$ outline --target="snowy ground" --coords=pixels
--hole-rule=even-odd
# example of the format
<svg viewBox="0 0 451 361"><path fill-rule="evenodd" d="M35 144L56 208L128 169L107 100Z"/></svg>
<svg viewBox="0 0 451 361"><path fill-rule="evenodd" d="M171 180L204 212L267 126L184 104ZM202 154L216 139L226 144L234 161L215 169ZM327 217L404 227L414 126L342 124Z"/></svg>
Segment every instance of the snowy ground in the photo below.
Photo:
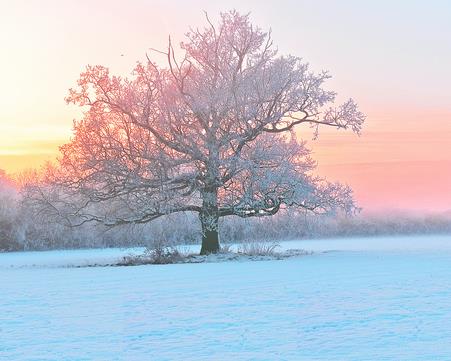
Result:
<svg viewBox="0 0 451 361"><path fill-rule="evenodd" d="M156 266L73 268L67 266L112 262L131 250L105 250L38 252L0 254L0 360L340 360L451 360L451 236L430 236L284 242L281 249L301 248L316 251L314 255L277 261L186 264Z"/></svg>

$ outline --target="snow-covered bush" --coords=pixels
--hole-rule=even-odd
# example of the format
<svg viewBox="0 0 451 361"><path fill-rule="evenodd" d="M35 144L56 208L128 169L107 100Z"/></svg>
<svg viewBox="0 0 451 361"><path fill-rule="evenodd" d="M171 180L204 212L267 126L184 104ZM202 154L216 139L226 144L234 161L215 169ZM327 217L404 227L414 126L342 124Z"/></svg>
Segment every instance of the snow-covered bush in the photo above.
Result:
<svg viewBox="0 0 451 361"><path fill-rule="evenodd" d="M23 229L21 220L19 216L18 198L19 196L12 183L6 176L4 172L0 170L0 251L5 250L16 250L21 248L20 243L23 237Z"/></svg>

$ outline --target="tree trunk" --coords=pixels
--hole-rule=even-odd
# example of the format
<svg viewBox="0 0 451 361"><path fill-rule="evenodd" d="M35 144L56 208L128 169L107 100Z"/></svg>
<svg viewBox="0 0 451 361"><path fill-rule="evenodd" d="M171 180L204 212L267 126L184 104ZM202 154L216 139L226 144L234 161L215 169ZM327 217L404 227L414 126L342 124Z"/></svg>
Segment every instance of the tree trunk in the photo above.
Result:
<svg viewBox="0 0 451 361"><path fill-rule="evenodd" d="M217 188L212 188L214 189L209 189L202 193L203 200L202 209L200 214L200 218L202 230L202 245L200 254L203 255L214 253L218 253L220 249L218 232L219 228L219 217L217 195Z"/></svg>
<svg viewBox="0 0 451 361"><path fill-rule="evenodd" d="M200 254L203 255L214 253L218 253L220 249L219 242L218 230L211 230L202 226L202 245Z"/></svg>

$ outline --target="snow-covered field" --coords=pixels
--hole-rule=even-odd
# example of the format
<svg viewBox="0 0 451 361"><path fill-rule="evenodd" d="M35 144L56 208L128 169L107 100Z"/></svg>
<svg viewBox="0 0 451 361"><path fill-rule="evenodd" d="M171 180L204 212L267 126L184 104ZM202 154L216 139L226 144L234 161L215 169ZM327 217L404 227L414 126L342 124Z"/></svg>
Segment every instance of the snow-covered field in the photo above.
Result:
<svg viewBox="0 0 451 361"><path fill-rule="evenodd" d="M113 262L131 251L118 249L0 254L0 360L415 360L451 360L451 236L372 238L362 239L282 242L282 249L299 248L316 251L315 255L279 260L254 262L246 261L214 263L166 265L158 266L73 268L68 266Z"/></svg>

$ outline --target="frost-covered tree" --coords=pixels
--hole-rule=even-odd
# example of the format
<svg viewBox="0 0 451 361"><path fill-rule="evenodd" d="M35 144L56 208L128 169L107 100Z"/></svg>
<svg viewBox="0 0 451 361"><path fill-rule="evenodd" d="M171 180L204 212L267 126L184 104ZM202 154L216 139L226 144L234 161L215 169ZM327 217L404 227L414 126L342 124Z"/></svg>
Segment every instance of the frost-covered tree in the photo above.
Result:
<svg viewBox="0 0 451 361"><path fill-rule="evenodd" d="M17 250L22 237L22 226L21 221L19 218L19 207L18 203L19 197L14 181L0 168L0 252L4 250Z"/></svg>
<svg viewBox="0 0 451 361"><path fill-rule="evenodd" d="M167 51L163 53L168 64L162 68L147 55L147 61L137 65L130 78L112 77L106 67L89 65L81 76L75 89L71 89L66 101L85 108L84 118L74 123L74 138L61 148L62 155L57 166L49 171L52 192L38 191L52 209L64 215L74 223L97 221L109 225L148 222L165 215L188 211L198 213L202 229L202 254L219 251L218 220L224 216L259 217L275 215L282 207L294 207L320 213L340 208L350 212L354 207L350 188L336 183L329 183L311 174L315 166L304 143L296 139L295 127L302 124L313 126L325 125L359 132L365 118L352 99L337 107L331 107L337 94L322 87L329 76L327 72L315 73L297 56L279 56L273 46L270 34L251 24L248 16L233 11L222 14L216 26L207 18L207 26L203 29L190 30L181 44L182 57L177 57L170 40Z"/></svg>

